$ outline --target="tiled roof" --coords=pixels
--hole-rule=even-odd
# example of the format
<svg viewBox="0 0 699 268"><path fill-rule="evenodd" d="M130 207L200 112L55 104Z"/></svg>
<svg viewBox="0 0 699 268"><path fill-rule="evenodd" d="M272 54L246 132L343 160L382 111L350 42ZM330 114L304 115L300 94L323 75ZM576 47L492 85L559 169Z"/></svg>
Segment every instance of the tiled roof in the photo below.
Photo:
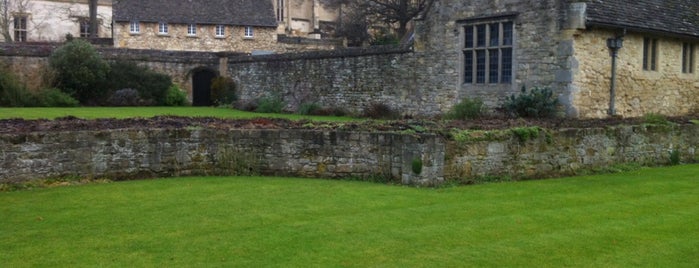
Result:
<svg viewBox="0 0 699 268"><path fill-rule="evenodd" d="M212 24L258 26L277 27L277 23L273 8L272 1L266 0L114 0L113 9L113 17L116 22L133 21L154 22Z"/></svg>
<svg viewBox="0 0 699 268"><path fill-rule="evenodd" d="M587 8L588 24L592 25L613 26L617 26L639 31L658 32L699 37L699 0L587 0L588 6Z"/></svg>

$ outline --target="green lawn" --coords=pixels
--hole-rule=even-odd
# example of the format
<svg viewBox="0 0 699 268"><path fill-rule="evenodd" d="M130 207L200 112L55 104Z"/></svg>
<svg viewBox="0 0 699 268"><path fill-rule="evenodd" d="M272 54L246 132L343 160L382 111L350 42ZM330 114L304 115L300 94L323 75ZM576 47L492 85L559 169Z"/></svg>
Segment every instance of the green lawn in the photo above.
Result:
<svg viewBox="0 0 699 268"><path fill-rule="evenodd" d="M145 118L157 116L176 116L199 117L210 117L240 119L246 119L262 117L269 118L282 118L294 120L305 119L323 121L350 121L359 119L347 117L317 116L305 116L294 114L265 114L241 111L226 108L204 107L87 107L65 108L10 108L0 107L0 119L18 118L29 119L53 119L68 116L73 116L86 119L109 118L130 118L141 117Z"/></svg>
<svg viewBox="0 0 699 268"><path fill-rule="evenodd" d="M490 184L436 189L416 188L359 182L284 178L234 177L183 178L96 184L0 193L0 267L269 267L469 267L473 266L508 267L699 267L699 164L666 168L642 169L634 172L562 179Z"/></svg>

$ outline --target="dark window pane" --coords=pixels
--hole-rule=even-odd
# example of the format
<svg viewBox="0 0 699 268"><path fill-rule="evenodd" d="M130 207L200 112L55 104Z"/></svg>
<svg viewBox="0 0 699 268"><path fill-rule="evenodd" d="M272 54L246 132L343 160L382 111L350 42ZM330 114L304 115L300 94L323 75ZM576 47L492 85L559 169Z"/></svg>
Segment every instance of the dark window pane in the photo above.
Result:
<svg viewBox="0 0 699 268"><path fill-rule="evenodd" d="M651 44L651 58L650 60L651 70L656 70L657 49L657 39L652 39Z"/></svg>
<svg viewBox="0 0 699 268"><path fill-rule="evenodd" d="M499 23L493 23L495 24L490 24L489 28L490 30L490 39L489 46L499 46Z"/></svg>
<svg viewBox="0 0 699 268"><path fill-rule="evenodd" d="M684 73L688 73L689 71L689 62L688 64L689 58L689 43L686 43L682 44L682 72Z"/></svg>
<svg viewBox="0 0 699 268"><path fill-rule="evenodd" d="M506 22L502 24L503 28L503 45L505 46L509 46L513 45L513 23L511 22Z"/></svg>
<svg viewBox="0 0 699 268"><path fill-rule="evenodd" d="M648 70L649 66L649 53L650 39L648 38L644 38L643 51L643 70Z"/></svg>
<svg viewBox="0 0 699 268"><path fill-rule="evenodd" d="M477 32L477 47L484 47L486 44L486 25L478 25L476 26Z"/></svg>
<svg viewBox="0 0 699 268"><path fill-rule="evenodd" d="M465 29L465 42L464 47L467 48L472 48L473 46L473 37L474 39L473 30L473 26L466 26Z"/></svg>
<svg viewBox="0 0 699 268"><path fill-rule="evenodd" d="M501 48L502 56L502 66L501 83L511 83L512 81L512 68L513 62L512 64L513 59L512 50L511 48L503 48L502 50Z"/></svg>
<svg viewBox="0 0 699 268"><path fill-rule="evenodd" d="M694 73L695 59L695 48L694 44L690 44L689 57L689 68L688 72L690 73Z"/></svg>
<svg viewBox="0 0 699 268"><path fill-rule="evenodd" d="M477 60L476 67L476 83L485 83L486 75L486 51L484 50L477 50L476 53L476 62Z"/></svg>
<svg viewBox="0 0 699 268"><path fill-rule="evenodd" d="M473 51L467 51L465 52L464 53L464 83L473 83Z"/></svg>
<svg viewBox="0 0 699 268"><path fill-rule="evenodd" d="M499 79L499 50L497 49L490 49L489 51L488 49L489 57L489 83L497 83L499 82L498 77Z"/></svg>

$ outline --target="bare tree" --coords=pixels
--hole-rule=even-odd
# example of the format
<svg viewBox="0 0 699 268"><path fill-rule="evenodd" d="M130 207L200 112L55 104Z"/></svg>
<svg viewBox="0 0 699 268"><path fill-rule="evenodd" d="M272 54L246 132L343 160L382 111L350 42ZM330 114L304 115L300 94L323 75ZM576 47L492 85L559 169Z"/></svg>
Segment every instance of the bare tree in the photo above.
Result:
<svg viewBox="0 0 699 268"><path fill-rule="evenodd" d="M13 29L10 28L10 25L13 24L14 18L13 14L20 14L25 13L28 9L30 4L30 0L0 0L0 34L5 42L13 42Z"/></svg>
<svg viewBox="0 0 699 268"><path fill-rule="evenodd" d="M398 24L397 32L398 36L402 37L407 33L407 24L416 17L431 4L432 0L364 0L369 2L370 13L371 12L377 15L379 19L388 24Z"/></svg>
<svg viewBox="0 0 699 268"><path fill-rule="evenodd" d="M343 28L348 28L343 32L359 33L357 28L364 24L367 28L374 24L381 22L394 27L399 38L402 38L407 32L408 24L429 6L435 0L321 0L321 4L327 7L336 8L342 8L344 14L341 15L341 21L338 22L338 28L342 31ZM361 19L361 23L357 23L355 19Z"/></svg>

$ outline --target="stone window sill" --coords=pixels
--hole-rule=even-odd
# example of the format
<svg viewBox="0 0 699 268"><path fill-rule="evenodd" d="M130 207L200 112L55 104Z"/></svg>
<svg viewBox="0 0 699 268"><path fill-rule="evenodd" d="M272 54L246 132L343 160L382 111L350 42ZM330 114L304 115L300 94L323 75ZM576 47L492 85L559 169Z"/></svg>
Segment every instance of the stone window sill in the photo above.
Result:
<svg viewBox="0 0 699 268"><path fill-rule="evenodd" d="M196 35L188 35L185 37L190 38L198 38L198 36Z"/></svg>
<svg viewBox="0 0 699 268"><path fill-rule="evenodd" d="M170 35L169 34L159 33L158 32L157 36L162 37L170 37Z"/></svg>
<svg viewBox="0 0 699 268"><path fill-rule="evenodd" d="M243 40L254 40L254 37L244 37Z"/></svg>
<svg viewBox="0 0 699 268"><path fill-rule="evenodd" d="M142 34L139 32L130 32L129 34L133 36L138 36Z"/></svg>
<svg viewBox="0 0 699 268"><path fill-rule="evenodd" d="M224 39L227 37L223 36L215 36L216 39Z"/></svg>

